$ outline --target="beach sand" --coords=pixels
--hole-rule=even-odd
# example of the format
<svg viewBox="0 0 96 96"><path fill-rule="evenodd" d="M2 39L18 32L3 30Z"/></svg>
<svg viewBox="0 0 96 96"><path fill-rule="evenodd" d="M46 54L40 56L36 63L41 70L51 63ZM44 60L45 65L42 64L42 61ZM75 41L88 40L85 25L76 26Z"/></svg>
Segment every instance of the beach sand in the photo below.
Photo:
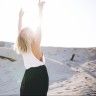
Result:
<svg viewBox="0 0 96 96"><path fill-rule="evenodd" d="M82 96L80 95L87 96L96 96L96 48L70 48L52 47L42 47L43 52L44 51L46 62L46 64L45 64L48 70L49 78L49 84L50 84L48 92L48 96L76 96ZM19 54L17 54L15 50L13 50L12 46L10 47L4 46L0 46L0 95L3 96L3 95L6 96L10 95L13 96L19 96L20 93L19 93L21 81L24 74L25 68L23 62L22 56Z"/></svg>

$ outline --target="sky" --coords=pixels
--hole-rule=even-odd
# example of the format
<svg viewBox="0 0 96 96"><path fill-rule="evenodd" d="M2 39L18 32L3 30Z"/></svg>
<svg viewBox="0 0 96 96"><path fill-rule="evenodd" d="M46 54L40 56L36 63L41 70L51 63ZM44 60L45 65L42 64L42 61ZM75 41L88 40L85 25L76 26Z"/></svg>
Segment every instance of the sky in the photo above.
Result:
<svg viewBox="0 0 96 96"><path fill-rule="evenodd" d="M96 47L96 0L45 0L46 3L45 4L43 12L42 29L42 40L41 45L44 46L64 47ZM23 21L23 27L25 27L27 26L32 28L32 30L36 30L36 28L38 24L38 16L37 1L39 0L0 0L0 41L16 42L16 40L18 32L17 27L18 29L18 15L20 8L23 8L24 12Z"/></svg>

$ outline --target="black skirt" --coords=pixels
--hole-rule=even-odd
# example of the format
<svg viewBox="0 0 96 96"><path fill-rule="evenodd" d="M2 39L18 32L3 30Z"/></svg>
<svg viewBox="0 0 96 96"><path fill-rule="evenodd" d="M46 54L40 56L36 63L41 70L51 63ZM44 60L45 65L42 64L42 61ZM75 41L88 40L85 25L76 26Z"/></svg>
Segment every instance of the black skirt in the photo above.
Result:
<svg viewBox="0 0 96 96"><path fill-rule="evenodd" d="M32 67L26 70L25 71L24 76L21 83L20 92L20 96L47 96L47 93L49 85L49 78L46 66L44 65L43 65L36 67Z"/></svg>

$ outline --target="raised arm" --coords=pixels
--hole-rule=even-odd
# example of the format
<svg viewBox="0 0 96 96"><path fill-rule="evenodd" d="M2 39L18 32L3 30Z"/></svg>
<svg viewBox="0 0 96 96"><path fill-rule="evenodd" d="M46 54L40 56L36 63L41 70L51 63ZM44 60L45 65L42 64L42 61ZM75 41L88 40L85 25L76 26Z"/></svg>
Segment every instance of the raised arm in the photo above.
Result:
<svg viewBox="0 0 96 96"><path fill-rule="evenodd" d="M45 2L40 0L39 0L38 4L39 12L39 20L36 32L35 37L35 41L38 47L39 45L40 47L41 39L41 31L42 19L43 7Z"/></svg>
<svg viewBox="0 0 96 96"><path fill-rule="evenodd" d="M24 13L22 9L21 9L19 13L19 17L18 26L18 31L20 34L22 27L22 18Z"/></svg>

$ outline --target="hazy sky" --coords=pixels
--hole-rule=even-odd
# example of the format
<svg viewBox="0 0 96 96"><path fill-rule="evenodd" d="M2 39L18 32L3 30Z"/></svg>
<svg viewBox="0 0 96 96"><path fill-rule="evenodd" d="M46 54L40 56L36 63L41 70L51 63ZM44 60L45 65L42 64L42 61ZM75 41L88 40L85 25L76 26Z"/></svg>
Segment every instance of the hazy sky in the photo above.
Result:
<svg viewBox="0 0 96 96"><path fill-rule="evenodd" d="M96 47L96 0L46 0L46 2L43 13L42 35L42 44L40 45L47 46L53 46L72 47ZM0 40L3 41L15 42L16 41L17 33L18 15L20 8L22 7L25 13L24 15L23 22L23 27L28 26L32 28L34 30L36 29L37 21L38 21L37 16L37 12L38 12L36 4L36 0L0 0Z"/></svg>

